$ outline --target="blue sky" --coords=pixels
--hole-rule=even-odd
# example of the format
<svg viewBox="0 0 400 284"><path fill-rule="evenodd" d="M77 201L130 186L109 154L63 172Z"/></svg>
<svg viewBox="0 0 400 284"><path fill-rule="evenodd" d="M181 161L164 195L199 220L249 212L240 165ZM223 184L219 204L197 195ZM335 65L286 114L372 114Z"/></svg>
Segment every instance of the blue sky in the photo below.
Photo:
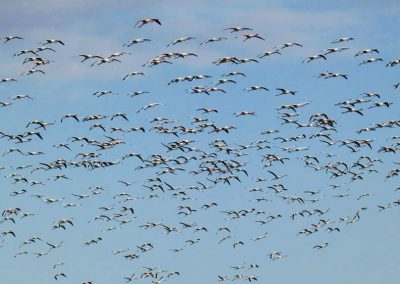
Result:
<svg viewBox="0 0 400 284"><path fill-rule="evenodd" d="M1 78L17 78L16 82L0 83L0 102L13 102L10 106L0 108L0 131L10 136L38 130L26 126L32 119L55 123L46 129L39 130L44 139L33 136L31 142L18 144L6 137L0 139L1 155L11 148L19 148L22 152L43 151L45 155L31 156L8 152L0 158L0 211L16 207L36 215L23 218L14 215L15 223L5 220L0 223L1 283L115 283L123 283L133 273L138 277L151 266L168 272L158 272L157 277L136 279L132 283L218 283L218 274L232 280L237 273L243 275L242 283L254 274L260 283L290 283L296 281L312 283L397 283L398 259L399 209L394 202L399 199L398 178L384 179L388 172L398 167L398 154L378 152L381 147L400 148L391 137L399 134L397 126L357 134L358 130L391 120L398 120L399 91L392 86L399 82L399 67L384 67L388 62L399 58L397 33L399 5L394 1L335 1L170 1L43 1L17 1L3 5L0 15L1 36L16 35L25 38L0 44ZM241 182L212 184L207 178L215 180L220 174L189 174L200 167L200 152L167 151L163 144L186 139L195 140L189 145L207 152L216 152L218 160L242 162L248 175L237 173ZM309 137L319 131L318 127L298 128L293 124L282 124L280 105L309 102L294 119L306 124L313 113L324 113L337 122L336 131L328 131L336 145L330 146ZM211 129L195 134L181 134L177 137L150 130L156 117L165 117L176 121L164 127L182 126L193 129L192 117L206 118L217 126L236 126L230 133L208 133ZM361 174L363 180L351 181L351 173L332 179L329 172L304 166L304 155L318 156L320 168L342 161L351 167L363 154L378 160L371 165L378 173L354 167L352 171ZM155 153L172 159L181 155L197 157L184 165L168 165L185 169L175 174L157 175L163 166L136 169L143 164L138 158L120 159L130 152L140 153L145 160ZM61 39L66 45L48 45L57 51L43 51L40 56L54 62L39 68L47 74L19 75L31 69L32 64L22 64L25 56L13 56L18 50L36 48L47 38ZM76 154L96 152L100 161L121 161L117 165L91 170L83 167L30 171L60 158L74 163L81 159ZM257 63L214 65L213 61L224 56L253 58L286 42L297 42L304 46L281 49L282 54L263 58ZM227 93L191 94L184 91L196 85L211 86L227 72L241 71L247 75L231 77L237 83L220 85ZM224 139L233 150L266 138L271 149L250 148L238 151L244 156L234 157L209 146L214 139ZM356 106L365 114L346 113L335 103L362 97L363 92L378 92L381 97ZM174 63L150 67L141 65L164 52L193 52L199 56L170 60ZM126 143L99 152L95 146L70 140L73 135L102 141L109 140L104 135L119 138ZM104 56L121 51L132 53L118 58L121 62L91 66L93 59L82 63L78 55L88 53ZM251 39L243 43L241 35L247 32L231 33L223 29L237 26L250 27L266 40ZM354 153L337 141L373 138L372 149L361 147ZM143 186L153 184L145 179L159 177L162 181L181 189L151 192ZM344 51L327 55L327 59L301 64L304 59L331 47L349 47ZM107 115L106 119L79 123L72 119L60 120L68 112L81 117L97 114ZM212 78L167 85L173 78L207 73ZM266 168L261 155L274 154L290 159ZM99 215L115 216L124 206L131 207L136 211L110 221L94 220ZM307 237L297 233L318 223L328 219L332 222ZM330 210L322 216L290 217L295 211ZM254 213L233 220L223 211L253 209ZM161 225L147 230L140 226L149 222L177 227L178 231L166 234ZM151 23L139 29L134 27L137 20L158 17L163 25ZM349 78L315 78L318 74L327 71L347 74ZM143 126L147 132L111 132L110 127L130 128ZM73 219L74 226L66 225L66 230L52 228L60 219ZM341 222L341 218L353 217L360 208L367 208L354 223ZM295 96L277 96L277 87L298 91ZM150 38L150 42L124 47L125 43L136 38ZM189 35L196 39L167 47L172 40ZM208 232L182 228L181 222L198 224L195 228L207 227ZM357 51L375 47L381 52L354 57ZM281 143L275 137L295 137L304 134L308 138ZM222 41L199 46L202 41L215 36L227 37ZM269 91L247 92L243 89L256 85L265 86ZM303 204L284 201L285 196L300 197L307 201ZM179 205L198 210L187 216L180 214ZM304 151L288 153L280 147L309 147ZM131 71L143 71L145 76L121 79ZM373 102L392 102L389 108L380 107L369 109ZM98 97L90 95L99 90L112 90L114 94ZM381 57L383 61L359 66L364 59ZM203 107L218 109L218 113L201 114L197 109ZM62 200L51 204L47 204L35 194ZM256 116L235 117L234 112L255 111ZM267 256L274 251L288 257L273 261ZM163 104L137 114L138 109L150 103ZM288 191L277 193L269 187L282 183ZM334 44L330 43L340 37L355 37L353 41ZM155 247L143 253L136 247L149 242ZM282 215L263 226L256 222L278 214ZM101 186L105 190L98 195L89 194L92 186ZM34 99L10 100L17 94L28 94ZM198 181L211 187L204 190L191 189ZM89 128L96 123L102 123L108 133ZM117 112L125 113L129 120L109 118ZM20 245L34 236L39 236L43 241ZM274 181L268 170L287 177ZM150 93L134 97L128 96L134 91L146 91ZM13 181L18 175L27 178L28 184ZM50 250L46 242L54 244L63 242L60 248ZM103 239L90 247L83 244L99 237ZM260 133L269 129L279 129L279 133L266 135ZM52 146L67 142L71 151ZM124 258L130 253L137 253L140 258L131 260ZM213 202L219 205L206 210L200 207ZM54 280L54 276L61 271L68 277ZM128 193L133 199L124 202L121 193ZM328 242L328 247L319 250L312 247ZM328 226L340 228L340 232L327 232ZM133 186L125 187L118 181L134 182ZM228 227L231 232L217 232L219 227ZM30 186L32 181L42 181L44 185ZM378 206L390 204L390 208L380 211ZM53 179L63 173L70 179ZM255 187L262 188L264 192L249 192ZM28 192L15 196L11 195L24 189ZM314 197L304 191L319 191ZM198 244L188 245L188 240L198 240ZM233 247L233 243L242 241L245 245ZM66 263L53 270L53 265L60 262ZM178 270L181 276L166 276ZM252 241L265 233L266 239ZM1 232L15 232L16 238ZM75 195L87 195L91 197L80 199ZM38 253L49 253L39 258L34 255ZM259 268L249 268L249 264L258 264ZM231 266L247 267L236 271ZM112 254L116 250L127 250L119 254ZM25 250L27 255L14 256ZM16 167L32 165L22 170Z"/></svg>

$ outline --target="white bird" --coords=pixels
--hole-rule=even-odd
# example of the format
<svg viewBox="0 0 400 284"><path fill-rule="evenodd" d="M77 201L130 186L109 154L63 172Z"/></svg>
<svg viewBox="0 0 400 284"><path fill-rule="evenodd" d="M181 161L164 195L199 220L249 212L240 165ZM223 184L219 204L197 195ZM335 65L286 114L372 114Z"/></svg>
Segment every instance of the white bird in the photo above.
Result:
<svg viewBox="0 0 400 284"><path fill-rule="evenodd" d="M43 70L37 69L33 69L29 70L25 72L21 73L21 75L31 75L37 73L46 74Z"/></svg>
<svg viewBox="0 0 400 284"><path fill-rule="evenodd" d="M59 43L57 44L65 45L64 42L60 41L62 40L56 39L45 39L44 41L39 44L45 45L50 44L54 44Z"/></svg>
<svg viewBox="0 0 400 284"><path fill-rule="evenodd" d="M211 37L201 42L200 45L207 44L213 42L222 41L220 40L225 40L228 38L224 37Z"/></svg>
<svg viewBox="0 0 400 284"><path fill-rule="evenodd" d="M146 42L150 42L151 40L147 38L136 38L138 39L133 39L123 45L124 46L130 47L130 46Z"/></svg>
<svg viewBox="0 0 400 284"><path fill-rule="evenodd" d="M316 245L312 248L317 249L321 249L325 248L330 244L326 242L326 243L321 244L317 245Z"/></svg>
<svg viewBox="0 0 400 284"><path fill-rule="evenodd" d="M295 42L292 43L290 42L286 43L284 43L280 45L280 48L283 49L290 47L296 46L301 47L302 47L304 46L300 44Z"/></svg>
<svg viewBox="0 0 400 284"><path fill-rule="evenodd" d="M19 36L5 36L1 38L5 41L2 43L6 43L12 40L18 39L22 40L23 38Z"/></svg>
<svg viewBox="0 0 400 284"><path fill-rule="evenodd" d="M270 56L274 54L278 54L280 55L282 54L278 51L280 50L274 50L272 51L267 51L259 55L258 57L261 58L268 56Z"/></svg>
<svg viewBox="0 0 400 284"><path fill-rule="evenodd" d="M331 42L332 44L335 43L345 42L354 40L354 38L352 37L341 37L343 38L339 38Z"/></svg>
<svg viewBox="0 0 400 284"><path fill-rule="evenodd" d="M375 48L373 49L365 49L358 52L354 55L356 57L364 54L375 53L379 53L379 50Z"/></svg>
<svg viewBox="0 0 400 284"><path fill-rule="evenodd" d="M122 80L126 80L127 78L136 76L140 75L144 76L146 75L142 72L138 71L135 71L131 72L123 77Z"/></svg>
<svg viewBox="0 0 400 284"><path fill-rule="evenodd" d="M118 59L113 57L104 57L98 56L100 57L96 57L100 59L99 60L94 62L89 66L92 67L95 65L101 65L107 63L117 62L121 63L122 62Z"/></svg>
<svg viewBox="0 0 400 284"><path fill-rule="evenodd" d="M245 89L246 90L248 91L246 92L255 91L262 90L269 91L269 89L263 86L251 86Z"/></svg>
<svg viewBox="0 0 400 284"><path fill-rule="evenodd" d="M232 27L224 29L225 30L229 30L232 32L230 33L244 31L246 30L249 31L253 29L246 27L242 27L236 26L238 27Z"/></svg>
<svg viewBox="0 0 400 284"><path fill-rule="evenodd" d="M137 113L139 113L144 111L150 108L155 108L153 107L164 105L161 103L151 103L149 104L148 104L137 110Z"/></svg>
<svg viewBox="0 0 400 284"><path fill-rule="evenodd" d="M101 59L102 57L97 55L89 54L79 54L81 55L77 55L83 58L81 61L82 62L83 62L90 59L96 58Z"/></svg>
<svg viewBox="0 0 400 284"><path fill-rule="evenodd" d="M151 23L157 23L158 25L162 25L159 19L155 18L145 18L147 19L142 19L137 21L135 25L135 27L141 28L144 25Z"/></svg>
<svg viewBox="0 0 400 284"><path fill-rule="evenodd" d="M2 78L1 80L0 78L0 83L14 82L17 81L15 78Z"/></svg>
<svg viewBox="0 0 400 284"><path fill-rule="evenodd" d="M187 36L186 37L182 37L178 38L167 45L167 47L171 46L172 45L176 45L176 44L184 42L190 40L195 39L195 37Z"/></svg>
<svg viewBox="0 0 400 284"><path fill-rule="evenodd" d="M383 62L383 59L381 58L371 58L367 59L363 61L360 63L358 64L361 65L377 62L379 61Z"/></svg>
<svg viewBox="0 0 400 284"><path fill-rule="evenodd" d="M309 56L301 62L304 63L306 63L304 62L308 63L314 60L321 59L327 60L327 59L324 55L320 54L316 55Z"/></svg>

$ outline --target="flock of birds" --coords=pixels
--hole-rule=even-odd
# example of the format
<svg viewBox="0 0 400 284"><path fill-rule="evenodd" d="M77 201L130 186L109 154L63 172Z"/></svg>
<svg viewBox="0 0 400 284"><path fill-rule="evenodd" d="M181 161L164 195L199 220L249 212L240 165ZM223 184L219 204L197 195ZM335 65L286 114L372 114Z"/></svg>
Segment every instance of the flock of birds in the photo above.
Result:
<svg viewBox="0 0 400 284"><path fill-rule="evenodd" d="M180 278L193 281L186 271L167 269L158 263L142 263L143 258L166 245L162 254L170 254L168 266L174 266L174 260L180 253L200 244L204 238L210 238L211 246L242 252L253 242L265 260L261 263L227 263L228 270L210 277L217 282L240 280L250 282L261 280L260 271L270 261L282 260L291 256L278 245L276 249L265 250L276 222L296 229L295 238L318 236L310 250L329 250L331 235L338 234L359 221L367 210L380 212L400 205L400 199L367 207L361 202L385 194L384 190L358 192L352 188L370 178L390 182L400 174L400 162L394 158L400 149L400 136L390 135L400 127L400 119L381 121L342 135L342 126L384 108L388 113L396 102L395 95L386 95L369 90L359 90L360 95L329 107L340 111L333 115L319 110L328 108L306 100L302 90L262 85L244 85L241 81L249 79L242 67L251 64L264 64L267 57L281 58L291 49L303 49L303 43L286 42L251 58L223 56L210 63L226 70L218 76L206 74L186 75L165 80L165 89L187 86L182 95L204 96L204 102L219 100L215 96L239 92L250 100L253 93L293 101L273 106L271 110L281 123L253 133L251 125L262 114L247 110L239 110L225 120L242 122L225 125L217 121L223 109L199 104L189 121L186 117L174 117L175 109L185 107L184 97L178 107L162 102L152 102L138 107L129 113L96 114L62 113L51 121L44 121L39 118L27 121L25 127L14 132L1 130L0 143L4 149L0 163L4 178L1 194L2 202L0 221L0 251L9 245L17 248L12 257L18 258L34 256L30 261L34 267L45 257L54 262L48 269L50 279L61 282L72 276L64 270L71 264L63 260L62 255L53 256L56 251L82 247L95 250L108 240L115 249L110 254L113 263L130 261L136 265L134 271L123 271L113 283L178 283ZM47 59L57 55L59 48L68 48L68 42L58 39L44 39L37 48L16 50L11 58L22 58L22 64L30 68L19 76L0 78L0 86L4 94L10 84L18 84L28 76L35 76L38 81L46 77L46 65L57 65L57 60ZM389 70L400 64L400 59L384 60L377 48L352 51L353 37L343 37L332 41L330 47L300 60L300 64L329 61L334 54L351 52L359 65L376 64L385 60ZM120 80L130 82L136 77L148 78L146 69L161 65L173 65L188 58L201 61L201 54L193 52L164 52L143 63L143 70L121 73ZM107 55L79 54L81 64L88 64L88 68L106 68L102 65L120 63L132 54L131 49L140 44L150 44L154 39L136 38L122 44L124 50ZM265 42L266 38L248 27L230 27L220 32L224 35L206 38L196 44L207 50L222 40L244 45L251 41ZM41 223L41 211L44 206L48 216L68 216L44 225L44 231L37 235L30 235L16 226L28 219L31 224ZM7 98L1 97L0 107L10 109L24 101L33 102L39 98L27 89L25 94L14 94ZM141 231L152 231L151 238L140 244L131 237L131 247L121 248L118 239L114 237L119 231L132 236ZM327 184L301 189L297 181L302 171L327 179ZM135 137L150 135L159 148L149 148L150 154L135 151ZM335 79L337 85L352 79L352 75L333 71L321 71L313 80ZM145 125L137 125L136 118L168 107L171 117L154 117ZM99 224L102 228L82 243L75 243L80 228ZM339 215L335 210L347 198L360 205L347 215ZM158 199L165 200L154 209L159 220L148 220L142 209ZM154 18L138 20L134 28L144 30L148 24L163 29L162 20ZM193 36L184 36L166 43L166 48L175 48L197 39ZM91 94L94 100L118 96L117 92L110 90L97 90ZM12 35L2 37L4 45L26 44L23 37ZM58 143L51 145L46 140L47 132L60 131ZM132 98L152 96L152 91L135 90L127 95ZM230 198L239 192L242 207L229 208ZM62 139L66 125L73 125L78 134ZM80 182L73 179L77 172L79 179L87 179L94 183L88 188L79 188ZM96 184L97 177L106 178L114 188ZM116 178L121 168L130 168L130 176ZM59 185L67 189L69 183L76 188L73 192L54 190ZM90 216L85 220L78 212L82 206ZM171 237L180 240L177 247L169 247ZM52 159L45 153L54 150L60 158ZM244 222L248 231L242 232L236 222ZM89 276L81 284L98 284ZM187 262L203 252L188 254ZM393 82L393 93L400 87L400 82ZM369 138L371 132L380 133L379 138ZM245 144L234 141L238 138L250 140ZM178 223L167 222L170 213ZM15 164L14 159L23 160L24 164ZM29 145L42 145L38 151ZM241 130L243 137L234 136ZM56 232L55 238L47 237Z"/></svg>

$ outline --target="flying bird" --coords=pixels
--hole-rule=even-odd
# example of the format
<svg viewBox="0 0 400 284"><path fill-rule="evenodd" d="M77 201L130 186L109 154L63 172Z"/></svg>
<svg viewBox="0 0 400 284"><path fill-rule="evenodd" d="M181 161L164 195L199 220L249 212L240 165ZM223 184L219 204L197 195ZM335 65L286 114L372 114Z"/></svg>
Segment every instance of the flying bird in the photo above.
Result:
<svg viewBox="0 0 400 284"><path fill-rule="evenodd" d="M145 18L147 19L142 19L137 21L135 25L135 27L141 28L143 26L150 23L155 23L161 26L162 25L159 19L155 18Z"/></svg>

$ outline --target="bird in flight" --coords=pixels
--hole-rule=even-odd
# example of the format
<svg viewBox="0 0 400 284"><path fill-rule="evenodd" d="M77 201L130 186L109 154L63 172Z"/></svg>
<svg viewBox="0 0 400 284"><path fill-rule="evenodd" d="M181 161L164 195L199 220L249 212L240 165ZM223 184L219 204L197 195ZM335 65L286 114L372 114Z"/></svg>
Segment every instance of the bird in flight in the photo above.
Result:
<svg viewBox="0 0 400 284"><path fill-rule="evenodd" d="M141 28L141 27L150 23L155 23L161 26L162 25L159 19L155 18L148 18L144 19L141 19L136 22L135 27Z"/></svg>

